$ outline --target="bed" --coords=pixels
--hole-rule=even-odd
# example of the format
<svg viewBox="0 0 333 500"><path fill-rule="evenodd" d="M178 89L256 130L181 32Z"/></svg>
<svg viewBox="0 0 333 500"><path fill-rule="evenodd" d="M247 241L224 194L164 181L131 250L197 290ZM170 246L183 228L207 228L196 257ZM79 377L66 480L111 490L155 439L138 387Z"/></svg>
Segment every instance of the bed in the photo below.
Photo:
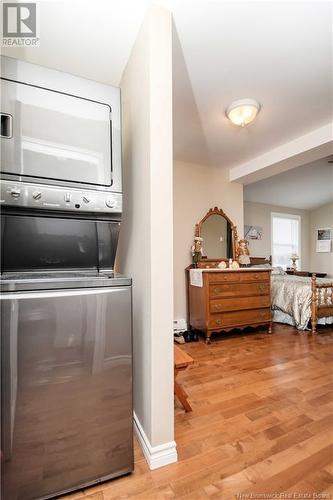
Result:
<svg viewBox="0 0 333 500"><path fill-rule="evenodd" d="M317 324L333 324L333 280L329 278L316 278L315 274L310 277L305 277L292 275L288 275L280 268L272 268L271 289L273 317L273 321L285 323L295 326L299 330L308 330L311 322L311 332L316 334ZM271 259L251 258L251 266L258 267L270 267Z"/></svg>

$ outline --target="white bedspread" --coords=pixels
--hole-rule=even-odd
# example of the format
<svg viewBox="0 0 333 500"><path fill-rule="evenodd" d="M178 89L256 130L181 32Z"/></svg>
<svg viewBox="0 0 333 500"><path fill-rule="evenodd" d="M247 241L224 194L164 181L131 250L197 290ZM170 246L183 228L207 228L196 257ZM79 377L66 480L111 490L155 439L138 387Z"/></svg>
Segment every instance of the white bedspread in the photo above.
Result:
<svg viewBox="0 0 333 500"><path fill-rule="evenodd" d="M311 315L311 278L288 275L272 275L272 306L273 310L279 310L291 316L297 328L303 330L307 328ZM317 279L317 283L332 283L332 279ZM333 323L333 317L331 318L325 318L325 323ZM329 301L332 302L332 297L329 290Z"/></svg>

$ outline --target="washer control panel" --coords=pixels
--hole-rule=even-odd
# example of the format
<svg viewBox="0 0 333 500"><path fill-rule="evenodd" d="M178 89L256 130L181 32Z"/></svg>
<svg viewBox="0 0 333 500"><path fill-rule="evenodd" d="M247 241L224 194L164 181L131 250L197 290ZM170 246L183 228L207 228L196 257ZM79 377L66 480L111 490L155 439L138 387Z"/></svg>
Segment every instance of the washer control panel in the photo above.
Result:
<svg viewBox="0 0 333 500"><path fill-rule="evenodd" d="M85 191L77 189L71 189L54 186L48 186L24 183L14 183L10 181L1 180L0 191L0 204L3 205L45 209L52 210L58 210L86 212L91 212L122 213L122 194L99 191Z"/></svg>

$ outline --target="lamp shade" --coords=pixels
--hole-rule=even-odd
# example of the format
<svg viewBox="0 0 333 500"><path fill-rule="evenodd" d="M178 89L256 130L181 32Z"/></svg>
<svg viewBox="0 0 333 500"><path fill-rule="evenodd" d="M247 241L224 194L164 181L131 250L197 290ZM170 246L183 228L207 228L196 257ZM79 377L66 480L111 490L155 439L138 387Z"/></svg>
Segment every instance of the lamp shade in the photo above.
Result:
<svg viewBox="0 0 333 500"><path fill-rule="evenodd" d="M232 102L227 108L225 112L229 120L233 123L239 126L243 127L250 123L255 119L261 108L259 102L254 99L245 98L247 99L240 99Z"/></svg>

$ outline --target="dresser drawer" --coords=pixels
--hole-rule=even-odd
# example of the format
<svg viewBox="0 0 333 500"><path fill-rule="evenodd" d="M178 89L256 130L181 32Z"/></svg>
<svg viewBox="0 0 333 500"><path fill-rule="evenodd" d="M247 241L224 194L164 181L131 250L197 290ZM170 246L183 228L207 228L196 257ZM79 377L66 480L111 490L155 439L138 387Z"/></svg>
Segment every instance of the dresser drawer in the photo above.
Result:
<svg viewBox="0 0 333 500"><path fill-rule="evenodd" d="M250 283L220 284L211 284L209 287L209 298L226 297L241 297L259 295L266 295L270 294L270 282L259 282L257 283Z"/></svg>
<svg viewBox="0 0 333 500"><path fill-rule="evenodd" d="M269 281L270 279L270 271L250 272L244 271L242 275L242 277L241 281L244 282L248 282L255 281L253 282L262 281Z"/></svg>
<svg viewBox="0 0 333 500"><path fill-rule="evenodd" d="M255 309L267 307L271 307L270 299L270 295L256 296L249 297L231 298L226 298L222 299L210 300L210 313L216 313L230 311L237 311L256 308Z"/></svg>
<svg viewBox="0 0 333 500"><path fill-rule="evenodd" d="M234 282L236 283L240 281L240 276L239 272L230 271L227 271L223 272L207 272L208 276L208 282L211 283L227 283Z"/></svg>
<svg viewBox="0 0 333 500"><path fill-rule="evenodd" d="M271 308L266 308L264 309L256 309L240 311L228 312L223 313L219 314L213 314L209 316L208 327L210 329L219 329L228 328L258 323L271 322Z"/></svg>

